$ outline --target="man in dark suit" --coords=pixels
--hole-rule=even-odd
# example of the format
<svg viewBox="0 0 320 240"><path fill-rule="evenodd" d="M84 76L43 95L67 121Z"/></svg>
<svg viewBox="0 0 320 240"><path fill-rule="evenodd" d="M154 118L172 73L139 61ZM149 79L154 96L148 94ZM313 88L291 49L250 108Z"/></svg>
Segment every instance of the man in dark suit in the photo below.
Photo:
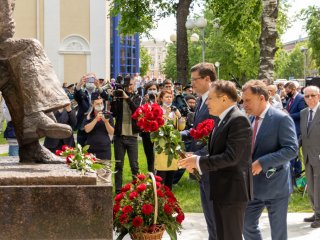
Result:
<svg viewBox="0 0 320 240"><path fill-rule="evenodd" d="M179 165L185 168L191 173L195 167L200 173L209 173L211 186L210 193L213 203L214 212L216 223L218 239L225 240L242 240L244 216L247 203L252 197L252 193L251 189L252 183L252 177L250 169L251 165L251 140L252 132L249 121L245 114L237 108L237 91L234 83L229 81L224 81L220 80L213 83L206 103L208 107L210 115L219 116L220 121L216 121L214 130L209 139L209 155L205 156L201 156L193 155L185 159L179 161Z"/></svg>
<svg viewBox="0 0 320 240"><path fill-rule="evenodd" d="M312 217L303 219L306 222L311 222L311 228L320 228L320 146L318 142L320 138L320 108L319 101L320 99L319 88L315 86L309 86L304 89L304 97L307 104L309 107L301 111L301 119L300 123L301 133L301 140L305 166L309 198L312 205L314 211L314 215Z"/></svg>
<svg viewBox="0 0 320 240"><path fill-rule="evenodd" d="M293 120L295 125L296 133L298 139L299 139L301 134L300 127L300 113L306 106L306 104L303 95L298 92L295 83L291 81L291 82L286 83L284 86L288 99L287 100L285 109L289 114ZM295 158L291 160L291 169L293 176L292 176L294 183L296 178L295 176L300 174L302 170L302 165L300 160L296 157Z"/></svg>
<svg viewBox="0 0 320 240"><path fill-rule="evenodd" d="M253 116L252 121L253 130L252 143L252 164L254 199L248 203L245 215L244 236L245 240L261 240L262 238L258 225L261 214L264 208L267 207L271 230L271 235L273 240L282 240L287 239L287 213L289 197L292 191L289 161L297 156L298 147L294 124L289 115L270 106L268 100L269 96L267 87L261 80L252 80L243 85L243 105L246 112Z"/></svg>
<svg viewBox="0 0 320 240"><path fill-rule="evenodd" d="M195 112L193 128L196 128L198 124L210 117L207 107L205 103L208 96L211 83L216 80L216 74L214 65L211 63L201 63L196 65L191 68L191 80L193 89L199 97L197 102L197 106ZM213 211L213 204L210 198L209 194L210 190L210 186L209 175L206 173L202 175L200 183L200 194L202 206L206 221L209 235L209 240L217 240L216 229ZM186 130L180 133L184 141L191 141L191 145L188 151L193 152L197 155L203 156L208 154L207 148L205 144L200 144L190 136L190 130Z"/></svg>

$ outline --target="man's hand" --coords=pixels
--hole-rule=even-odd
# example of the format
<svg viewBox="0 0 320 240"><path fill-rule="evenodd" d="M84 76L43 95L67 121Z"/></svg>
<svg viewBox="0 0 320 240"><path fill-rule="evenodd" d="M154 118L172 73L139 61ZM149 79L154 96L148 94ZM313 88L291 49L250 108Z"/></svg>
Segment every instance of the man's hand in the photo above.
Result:
<svg viewBox="0 0 320 240"><path fill-rule="evenodd" d="M260 160L256 160L256 161L252 163L252 172L253 176L257 175L262 171L262 167L259 161Z"/></svg>
<svg viewBox="0 0 320 240"><path fill-rule="evenodd" d="M188 171L188 172L193 173L194 170L192 169L197 169L196 158L197 160L197 155L194 155L190 156L184 159L179 160L178 163L179 167L184 168Z"/></svg>
<svg viewBox="0 0 320 240"><path fill-rule="evenodd" d="M95 119L98 121L102 119L103 118L104 118L103 114L104 113L100 112L96 115Z"/></svg>

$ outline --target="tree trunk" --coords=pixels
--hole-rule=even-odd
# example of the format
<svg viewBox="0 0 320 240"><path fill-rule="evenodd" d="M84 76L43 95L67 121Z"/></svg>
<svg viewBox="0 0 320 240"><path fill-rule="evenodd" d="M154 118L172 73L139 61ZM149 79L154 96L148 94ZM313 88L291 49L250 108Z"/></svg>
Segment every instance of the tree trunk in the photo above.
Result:
<svg viewBox="0 0 320 240"><path fill-rule="evenodd" d="M186 21L189 14L189 9L192 2L192 0L179 0L179 2L177 5L176 17L177 23L177 33L176 31L177 39L176 57L177 71L177 81L182 83L183 86L187 85L189 73L189 66L188 51L187 30L185 26Z"/></svg>
<svg viewBox="0 0 320 240"><path fill-rule="evenodd" d="M276 28L276 21L278 16L278 12L279 0L262 0L263 10L261 20L261 33L259 42L260 44L260 60L259 75L259 79L268 79L269 82L273 82L274 78L274 56L277 49L276 44L276 39L278 38L278 34Z"/></svg>

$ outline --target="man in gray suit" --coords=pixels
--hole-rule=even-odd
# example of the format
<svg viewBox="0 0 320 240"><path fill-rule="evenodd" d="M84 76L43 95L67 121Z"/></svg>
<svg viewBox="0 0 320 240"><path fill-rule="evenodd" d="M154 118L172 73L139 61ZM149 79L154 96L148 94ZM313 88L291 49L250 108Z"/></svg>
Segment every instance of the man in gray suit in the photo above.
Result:
<svg viewBox="0 0 320 240"><path fill-rule="evenodd" d="M298 146L294 123L289 115L271 106L268 100L269 96L267 87L261 80L252 80L243 85L243 105L246 112L253 116L251 119L253 129L251 154L252 156L253 192L254 200L249 201L245 214L244 231L244 238L247 240L261 240L262 238L258 225L260 217L264 208L267 207L270 224L272 240L282 240L287 239L287 213L289 197L292 192L292 188L290 172L290 160L297 156Z"/></svg>
<svg viewBox="0 0 320 240"><path fill-rule="evenodd" d="M315 86L309 86L304 89L304 97L306 104L307 102L308 107L301 111L300 115L301 115L300 127L301 129L301 139L305 168L308 187L308 194L314 211L314 215L312 217L303 219L306 222L312 222L311 225L312 228L320 228L320 146L318 142L320 138L320 112L319 101L320 99L319 88Z"/></svg>

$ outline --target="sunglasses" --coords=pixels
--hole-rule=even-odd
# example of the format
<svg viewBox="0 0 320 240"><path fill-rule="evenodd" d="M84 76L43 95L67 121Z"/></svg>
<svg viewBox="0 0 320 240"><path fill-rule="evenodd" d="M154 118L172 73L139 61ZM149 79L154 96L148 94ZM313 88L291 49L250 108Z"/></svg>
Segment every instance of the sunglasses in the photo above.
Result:
<svg viewBox="0 0 320 240"><path fill-rule="evenodd" d="M309 99L310 98L314 98L318 95L314 94L309 94L311 95L304 95L304 98Z"/></svg>

